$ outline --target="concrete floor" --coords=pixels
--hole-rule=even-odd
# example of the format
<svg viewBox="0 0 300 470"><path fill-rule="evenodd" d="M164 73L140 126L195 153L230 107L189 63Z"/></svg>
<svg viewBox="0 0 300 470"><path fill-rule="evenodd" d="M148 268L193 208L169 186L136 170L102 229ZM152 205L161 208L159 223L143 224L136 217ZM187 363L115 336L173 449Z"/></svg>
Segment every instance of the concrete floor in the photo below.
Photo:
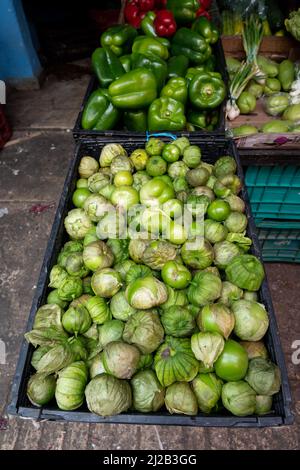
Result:
<svg viewBox="0 0 300 470"><path fill-rule="evenodd" d="M151 426L96 425L50 422L36 422L7 416L6 409L16 362L49 234L69 163L72 157L74 145L69 129L73 126L88 80L87 76L63 82L50 76L41 91L29 92L15 92L9 96L8 109L15 131L12 139L0 154L0 222L1 232L0 263L1 267L0 282L0 339L6 343L6 363L0 366L0 449L7 449L206 449L299 449L300 401L299 379L300 375L300 365L294 365L291 359L293 341L300 340L300 304L299 293L300 265L268 264L267 270L286 360L293 397L293 408L295 415L295 423L288 427L259 429L212 429ZM43 205L44 210L39 214L34 211L36 204Z"/></svg>

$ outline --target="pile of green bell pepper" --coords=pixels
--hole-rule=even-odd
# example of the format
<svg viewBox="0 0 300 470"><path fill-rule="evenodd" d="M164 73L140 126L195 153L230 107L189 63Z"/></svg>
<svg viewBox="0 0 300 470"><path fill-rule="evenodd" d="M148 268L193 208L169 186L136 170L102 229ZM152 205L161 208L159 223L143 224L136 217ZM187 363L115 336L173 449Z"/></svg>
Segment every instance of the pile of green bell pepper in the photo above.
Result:
<svg viewBox="0 0 300 470"><path fill-rule="evenodd" d="M171 40L155 36L152 26L154 16L150 11L141 23L142 34L138 35L137 30L129 25L119 25L108 29L101 36L101 46L92 53L92 66L100 86L92 93L87 102L82 115L82 128L103 131L123 127L132 132L196 130L203 129L211 130L218 121L218 108L226 96L226 89L220 73L215 72L216 62L211 46L218 40L218 32L206 18L200 17L195 19L195 5L199 3L191 0L180 2L173 0L174 8L173 13L182 18L181 24L193 23L190 29L185 26L178 29ZM178 5L184 3L182 8Z"/></svg>
<svg viewBox="0 0 300 470"><path fill-rule="evenodd" d="M130 25L126 24L127 25L121 25L113 26L109 28L102 34L100 43L102 47L109 47L116 56L120 56L130 51L130 48L134 39L136 38L137 34L137 30Z"/></svg>
<svg viewBox="0 0 300 470"><path fill-rule="evenodd" d="M106 89L96 89L90 96L84 110L82 118L82 125L83 129L106 130L113 129L117 124L121 116L120 110L114 106L111 102L109 94Z"/></svg>
<svg viewBox="0 0 300 470"><path fill-rule="evenodd" d="M185 27L178 29L174 36L172 43L171 51L173 55L185 55L189 60L195 64L201 64L205 62L211 56L212 52L210 45L206 41L202 36L195 31Z"/></svg>
<svg viewBox="0 0 300 470"><path fill-rule="evenodd" d="M153 73L149 70L145 68L139 68L132 70L110 84L108 91L113 105L120 109L141 109L147 107L154 101L157 96L157 82Z"/></svg>
<svg viewBox="0 0 300 470"><path fill-rule="evenodd" d="M112 82L122 76L125 72L122 64L116 55L107 47L98 48L93 52L92 57L92 66L95 73L102 87L107 88L110 84Z"/></svg>
<svg viewBox="0 0 300 470"><path fill-rule="evenodd" d="M217 29L207 18L203 16L199 16L195 21L192 26L192 30L196 32L202 36L206 41L207 43L212 44L216 43L219 37L219 33Z"/></svg>
<svg viewBox="0 0 300 470"><path fill-rule="evenodd" d="M131 63L133 69L140 68L145 68L151 71L154 75L156 79L157 86L159 90L162 88L167 76L167 63L162 59L158 56L154 55L145 55L141 53L133 52L131 56Z"/></svg>

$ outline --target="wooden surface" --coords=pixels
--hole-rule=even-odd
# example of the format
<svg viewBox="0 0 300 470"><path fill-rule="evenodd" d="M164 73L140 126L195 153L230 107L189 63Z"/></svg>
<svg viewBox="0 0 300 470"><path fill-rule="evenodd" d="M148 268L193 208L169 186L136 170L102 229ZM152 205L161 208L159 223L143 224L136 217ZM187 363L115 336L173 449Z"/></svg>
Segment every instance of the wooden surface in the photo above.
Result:
<svg viewBox="0 0 300 470"><path fill-rule="evenodd" d="M280 154L284 151L287 151L288 153L293 150L294 152L290 156L292 160L296 156L300 157L300 133L284 133L280 134L276 133L259 133L248 136L244 136L239 138L235 138L235 141L239 149L245 149L254 150L267 151L273 154L276 152ZM285 139L284 143L281 143L282 138ZM277 162L277 157L273 160Z"/></svg>
<svg viewBox="0 0 300 470"><path fill-rule="evenodd" d="M289 57L291 50L296 49L300 47L299 43L290 36L285 36L281 37L277 36L267 36L263 38L260 48L260 54L271 58L280 60ZM242 40L241 36L235 35L237 36L222 36L221 38L224 51L225 55L230 55L237 58L243 58L245 55L243 47Z"/></svg>
<svg viewBox="0 0 300 470"><path fill-rule="evenodd" d="M288 157L290 162L294 158L294 154L300 151L300 133L271 134L259 133L254 135L241 137L235 140L239 149L264 150L272 153L274 149L278 148L277 139L284 136L286 142L280 145L280 150L286 149L288 151L293 151ZM295 61L300 59L300 43L289 37L281 37L271 36L269 37L264 37L260 49L260 54L279 62L286 58ZM265 111L263 97L257 101L255 110L251 114L245 115L240 114L234 121L227 121L227 128L234 128L246 124L253 125L259 129L266 123L272 120L280 119L280 116L275 117L268 115ZM241 37L237 36L222 36L222 44L224 49L225 55L241 59L244 55L243 47ZM266 161L270 161L272 157L268 156Z"/></svg>
<svg viewBox="0 0 300 470"><path fill-rule="evenodd" d="M280 148L294 149L298 149L300 154L300 133L293 133L272 133L268 134L264 133L260 133L235 139L239 148L248 148L253 149L257 148L264 149L273 149L278 148L278 138L284 137L287 141L280 145ZM257 103L255 111L247 115L240 114L234 121L227 121L228 128L235 128L246 124L255 126L259 129L266 123L280 118L280 116L274 117L267 114L264 109L263 98L257 100Z"/></svg>
<svg viewBox="0 0 300 470"><path fill-rule="evenodd" d="M300 166L300 155L299 148L291 148L283 146L275 145L270 145L269 148L266 144L261 148L257 145L251 148L245 148L241 146L242 142L236 140L237 145L239 149L239 154L241 162L243 167L252 166L260 166L289 165Z"/></svg>

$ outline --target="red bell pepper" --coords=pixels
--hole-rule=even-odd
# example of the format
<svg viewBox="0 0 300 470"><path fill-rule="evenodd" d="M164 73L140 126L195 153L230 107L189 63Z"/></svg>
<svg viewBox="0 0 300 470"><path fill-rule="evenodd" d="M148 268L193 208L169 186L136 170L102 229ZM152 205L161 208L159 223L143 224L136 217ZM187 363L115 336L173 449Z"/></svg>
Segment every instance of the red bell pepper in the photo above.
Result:
<svg viewBox="0 0 300 470"><path fill-rule="evenodd" d="M134 27L139 29L140 24L146 13L154 8L155 0L127 0L124 10L124 14L126 21Z"/></svg>
<svg viewBox="0 0 300 470"><path fill-rule="evenodd" d="M168 37L173 36L176 31L177 27L175 19L172 12L168 10L159 10L156 12L156 16L154 22L154 27L156 32L158 36L164 37Z"/></svg>
<svg viewBox="0 0 300 470"><path fill-rule="evenodd" d="M211 6L212 0L199 0L200 7L201 7L205 10L209 10L209 9Z"/></svg>
<svg viewBox="0 0 300 470"><path fill-rule="evenodd" d="M139 0L137 3L139 4L140 10L144 12L149 12L147 11L153 10L155 4L155 0Z"/></svg>
<svg viewBox="0 0 300 470"><path fill-rule="evenodd" d="M206 17L209 21L211 20L211 16L209 12L204 9L205 8L200 7L197 11L196 13L196 17L202 16Z"/></svg>
<svg viewBox="0 0 300 470"><path fill-rule="evenodd" d="M167 0L155 0L155 9L157 10L162 9L166 9L167 4Z"/></svg>

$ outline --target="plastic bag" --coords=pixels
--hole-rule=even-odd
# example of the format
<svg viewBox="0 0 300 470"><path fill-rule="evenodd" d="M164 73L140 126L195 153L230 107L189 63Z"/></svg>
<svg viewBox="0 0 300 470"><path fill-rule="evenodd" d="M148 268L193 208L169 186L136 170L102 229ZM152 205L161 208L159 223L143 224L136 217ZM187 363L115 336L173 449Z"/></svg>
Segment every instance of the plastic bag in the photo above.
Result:
<svg viewBox="0 0 300 470"><path fill-rule="evenodd" d="M242 15L242 17L246 17L252 13L256 12L262 20L266 18L266 5L265 0L223 0L219 2L222 8L238 13Z"/></svg>
<svg viewBox="0 0 300 470"><path fill-rule="evenodd" d="M290 97L290 104L299 104L300 102L300 63L298 62L296 63L295 64L296 77L295 79L291 86L290 93L289 91Z"/></svg>

